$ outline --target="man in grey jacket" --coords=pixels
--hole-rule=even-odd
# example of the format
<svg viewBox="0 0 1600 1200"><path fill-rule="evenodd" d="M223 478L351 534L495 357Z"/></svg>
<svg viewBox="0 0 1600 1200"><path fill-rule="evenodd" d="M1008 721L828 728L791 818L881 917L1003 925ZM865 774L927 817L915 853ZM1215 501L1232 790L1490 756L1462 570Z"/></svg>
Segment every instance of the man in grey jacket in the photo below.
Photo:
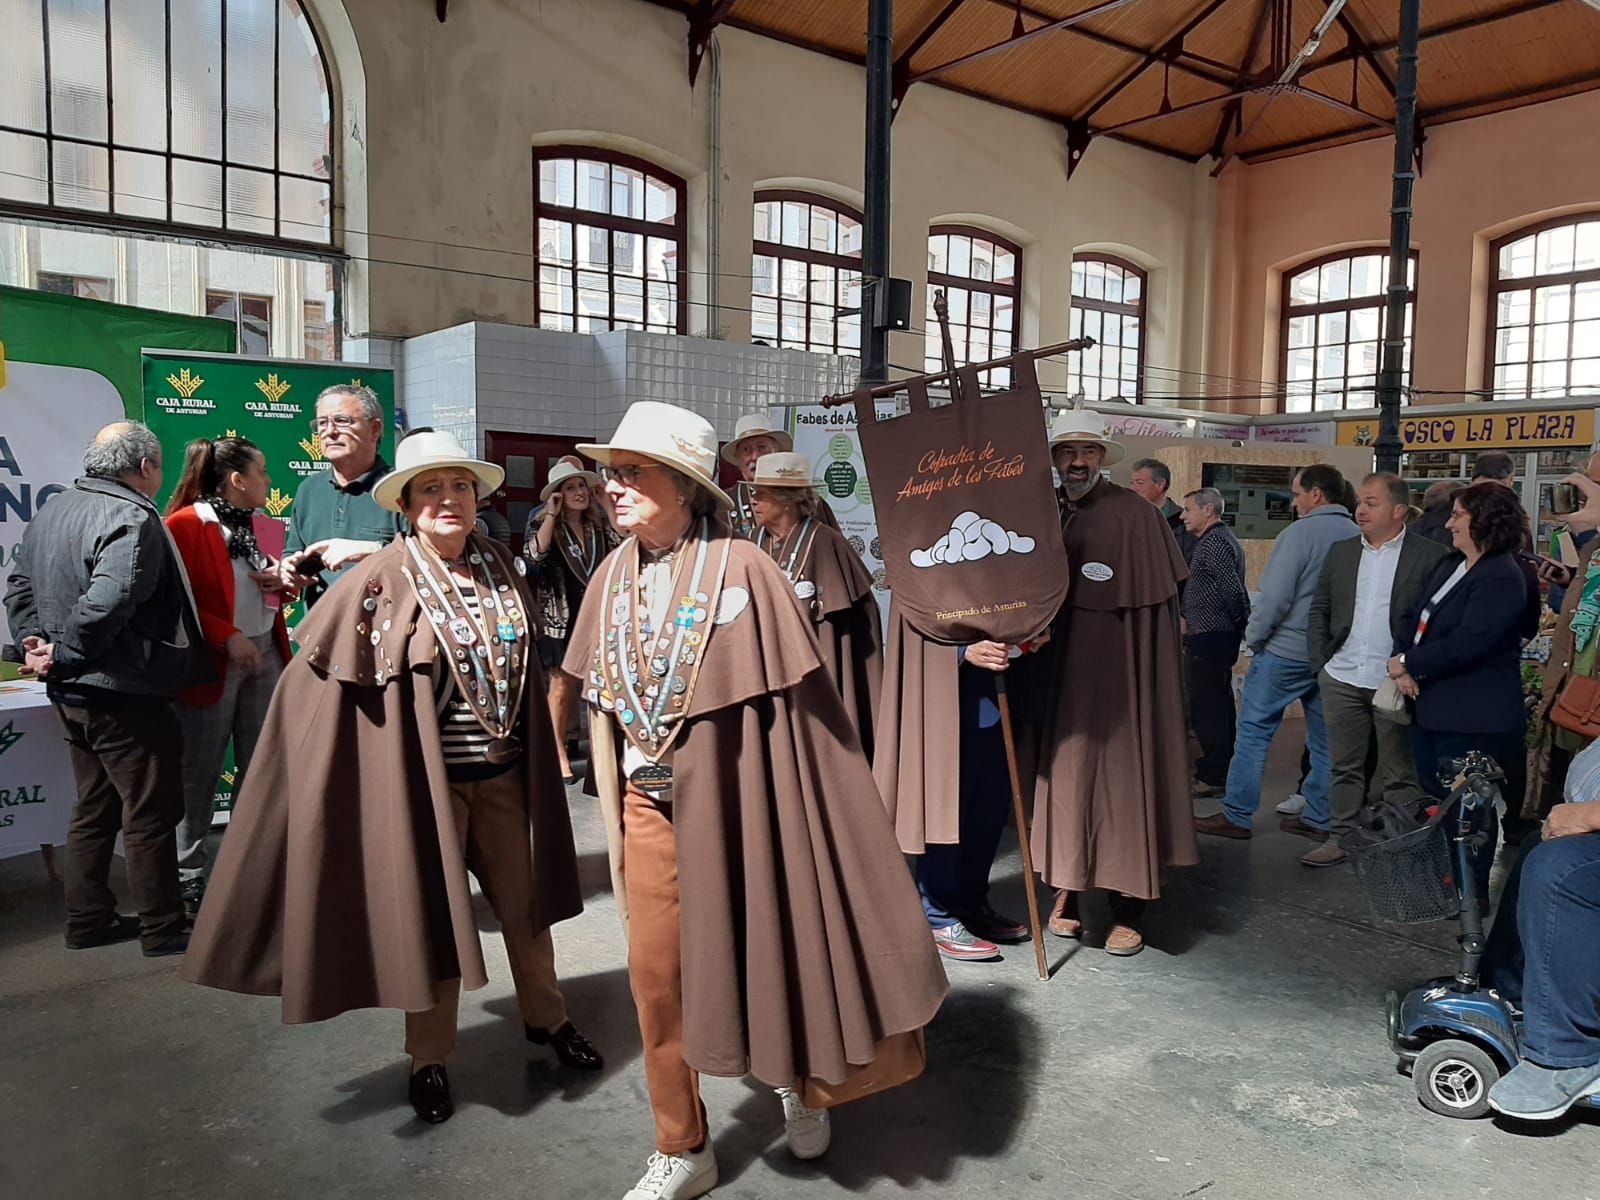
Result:
<svg viewBox="0 0 1600 1200"><path fill-rule="evenodd" d="M152 499L162 486L162 447L145 425L120 421L101 430L84 453L84 477L39 509L24 535L5 597L8 620L26 670L41 677L66 731L78 793L68 840L66 871L66 945L76 950L139 937L147 957L183 953L188 940L176 858L176 827L183 814L182 741L172 701L184 685L203 681L210 668L180 559ZM123 835L128 882L139 918L119 916L107 879L118 831Z"/></svg>
<svg viewBox="0 0 1600 1200"><path fill-rule="evenodd" d="M1327 554L1333 544L1360 534L1344 502L1348 489L1341 472L1328 464L1318 464L1302 469L1293 481L1293 505L1299 518L1278 537L1260 583L1259 596L1246 629L1245 643L1254 656L1245 680L1235 746L1222 813L1195 820L1198 832L1240 839L1249 839L1258 806L1269 747L1288 707L1297 700L1303 705L1312 770L1302 790L1307 802L1303 815L1285 818L1280 828L1324 842L1329 832L1330 765L1318 679L1310 663L1307 636L1312 601Z"/></svg>

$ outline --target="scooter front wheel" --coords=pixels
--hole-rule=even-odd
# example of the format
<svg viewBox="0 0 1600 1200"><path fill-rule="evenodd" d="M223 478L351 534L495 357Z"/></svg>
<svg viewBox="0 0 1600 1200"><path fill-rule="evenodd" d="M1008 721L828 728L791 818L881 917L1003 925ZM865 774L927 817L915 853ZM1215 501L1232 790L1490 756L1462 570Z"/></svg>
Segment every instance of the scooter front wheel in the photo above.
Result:
<svg viewBox="0 0 1600 1200"><path fill-rule="evenodd" d="M1446 1039L1429 1044L1418 1056L1413 1065L1413 1079L1420 1102L1435 1114L1458 1119L1478 1119L1489 1113L1488 1092L1501 1075L1500 1066L1494 1057L1480 1046L1462 1039Z"/></svg>

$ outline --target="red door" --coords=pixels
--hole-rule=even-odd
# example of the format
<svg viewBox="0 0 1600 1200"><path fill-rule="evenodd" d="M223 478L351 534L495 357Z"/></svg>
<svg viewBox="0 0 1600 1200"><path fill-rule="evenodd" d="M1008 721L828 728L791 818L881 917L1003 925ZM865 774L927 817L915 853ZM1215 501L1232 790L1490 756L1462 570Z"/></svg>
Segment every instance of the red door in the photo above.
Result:
<svg viewBox="0 0 1600 1200"><path fill-rule="evenodd" d="M576 453L578 438L564 438L485 430L486 457L507 471L505 483L495 494L492 506L505 515L512 528L514 549L521 552L528 515L539 502L539 492L547 481L551 467L563 456Z"/></svg>

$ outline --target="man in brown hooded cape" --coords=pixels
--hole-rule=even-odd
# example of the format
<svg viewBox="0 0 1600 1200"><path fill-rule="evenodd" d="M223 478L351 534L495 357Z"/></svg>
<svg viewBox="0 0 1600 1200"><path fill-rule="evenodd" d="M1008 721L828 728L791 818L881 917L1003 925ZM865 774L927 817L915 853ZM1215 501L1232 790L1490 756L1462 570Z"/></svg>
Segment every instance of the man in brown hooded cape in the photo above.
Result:
<svg viewBox="0 0 1600 1200"><path fill-rule="evenodd" d="M1092 412L1071 409L1059 418L1051 447L1063 485L1063 532L1072 579L1065 603L1055 621L1043 702L1032 840L1035 866L1046 883L1059 890L1050 930L1060 936L1078 936L1083 930L1075 906L1076 894L1095 889L1113 893L1114 913L1104 946L1112 955L1136 954L1144 944L1137 928L1143 901L1159 897L1163 867L1193 865L1199 860L1193 826L1178 595L1188 571L1161 513L1134 493L1101 477L1100 467L1121 457L1121 446L1105 437L1103 418Z"/></svg>

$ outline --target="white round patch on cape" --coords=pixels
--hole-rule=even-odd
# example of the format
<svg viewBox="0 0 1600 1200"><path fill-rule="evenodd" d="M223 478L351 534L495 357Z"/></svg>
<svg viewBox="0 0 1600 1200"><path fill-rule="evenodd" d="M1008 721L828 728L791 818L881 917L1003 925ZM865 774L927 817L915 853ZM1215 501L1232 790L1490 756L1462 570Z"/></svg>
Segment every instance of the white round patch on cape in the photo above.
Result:
<svg viewBox="0 0 1600 1200"><path fill-rule="evenodd" d="M714 624L723 625L730 623L742 614L749 607L750 595L748 589L736 586L730 586L723 589L720 596Z"/></svg>
<svg viewBox="0 0 1600 1200"><path fill-rule="evenodd" d="M1081 573L1085 578L1098 582L1105 582L1113 578L1115 572L1109 565L1098 562L1085 562L1080 569Z"/></svg>

